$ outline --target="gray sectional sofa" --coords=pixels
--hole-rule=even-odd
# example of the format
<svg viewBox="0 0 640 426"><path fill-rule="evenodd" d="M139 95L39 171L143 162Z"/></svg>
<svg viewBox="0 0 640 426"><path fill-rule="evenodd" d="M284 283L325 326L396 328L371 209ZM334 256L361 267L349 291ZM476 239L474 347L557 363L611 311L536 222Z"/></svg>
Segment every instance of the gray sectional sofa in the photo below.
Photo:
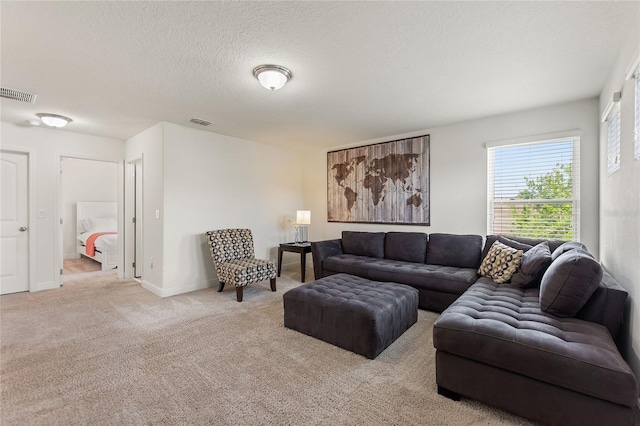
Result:
<svg viewBox="0 0 640 426"><path fill-rule="evenodd" d="M488 236L485 243L480 235L431 234L391 232L387 233L345 232L340 239L312 243L315 279L339 273L345 273L374 280L406 284L419 290L419 308L442 312L434 326L434 345L436 349L436 379L439 393L454 399L464 396L483 401L527 418L549 425L633 425L638 392L636 379L617 349L615 341L621 325L627 293L579 243ZM508 282L498 285L499 277L479 276L478 271L497 253L492 250L494 243L521 257L520 268Z"/></svg>

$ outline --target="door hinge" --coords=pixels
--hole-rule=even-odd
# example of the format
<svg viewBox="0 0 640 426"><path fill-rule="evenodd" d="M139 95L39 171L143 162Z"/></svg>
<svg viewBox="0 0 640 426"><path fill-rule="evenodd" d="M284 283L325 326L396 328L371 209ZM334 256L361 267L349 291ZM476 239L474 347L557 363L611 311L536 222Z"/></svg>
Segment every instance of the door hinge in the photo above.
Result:
<svg viewBox="0 0 640 426"><path fill-rule="evenodd" d="M133 262L132 265L133 268L137 267L136 266L135 262Z"/></svg>
<svg viewBox="0 0 640 426"><path fill-rule="evenodd" d="M63 275L63 270L61 267L60 271L60 275Z"/></svg>
<svg viewBox="0 0 640 426"><path fill-rule="evenodd" d="M61 217L60 221L60 225L64 224L63 223L63 219Z"/></svg>
<svg viewBox="0 0 640 426"><path fill-rule="evenodd" d="M134 216L132 219L133 224L134 223L136 223L136 219Z"/></svg>

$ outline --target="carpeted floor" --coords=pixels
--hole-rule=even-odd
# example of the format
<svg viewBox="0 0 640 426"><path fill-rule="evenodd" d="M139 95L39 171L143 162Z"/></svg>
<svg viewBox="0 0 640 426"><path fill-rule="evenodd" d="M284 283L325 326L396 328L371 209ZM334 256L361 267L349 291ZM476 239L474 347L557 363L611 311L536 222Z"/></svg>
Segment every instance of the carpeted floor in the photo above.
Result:
<svg viewBox="0 0 640 426"><path fill-rule="evenodd" d="M66 281L62 289L0 296L0 384L1 388L0 421L1 425L146 424L293 424L329 425L382 424L415 425L494 425L531 424L524 420L469 399L455 402L436 394L432 325L438 314L420 310L418 322L374 361L283 327L282 293L300 284L296 273L288 270L278 281L278 292L269 291L267 282L245 288L243 303L236 302L233 287L221 293L208 289L163 299L158 298L132 281L118 281L114 272L98 273Z"/></svg>

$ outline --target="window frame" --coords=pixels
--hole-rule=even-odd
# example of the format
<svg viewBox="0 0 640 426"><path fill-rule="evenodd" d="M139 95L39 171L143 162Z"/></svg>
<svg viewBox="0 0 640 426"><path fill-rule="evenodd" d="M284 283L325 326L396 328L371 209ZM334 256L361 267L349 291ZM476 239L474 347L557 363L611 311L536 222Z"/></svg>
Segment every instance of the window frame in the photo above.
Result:
<svg viewBox="0 0 640 426"><path fill-rule="evenodd" d="M494 225L495 213L495 177L494 158L496 149L518 146L539 145L563 141L571 139L572 145L572 199L546 199L542 200L532 199L504 200L499 203L504 205L513 204L541 204L541 200L544 204L553 204L572 203L572 241L579 241L580 237L580 147L582 132L578 130L570 131L495 142L489 142L485 143L487 157L487 235L493 235L495 227Z"/></svg>

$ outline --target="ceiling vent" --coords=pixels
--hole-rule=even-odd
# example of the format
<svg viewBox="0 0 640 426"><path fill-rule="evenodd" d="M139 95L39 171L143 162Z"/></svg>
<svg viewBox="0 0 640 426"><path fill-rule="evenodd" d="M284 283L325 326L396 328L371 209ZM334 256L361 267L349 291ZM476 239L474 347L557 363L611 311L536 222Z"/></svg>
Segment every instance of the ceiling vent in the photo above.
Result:
<svg viewBox="0 0 640 426"><path fill-rule="evenodd" d="M189 121L192 123L197 124L203 126L208 126L212 124L213 123L202 119L197 118L193 118Z"/></svg>
<svg viewBox="0 0 640 426"><path fill-rule="evenodd" d="M19 101L34 104L38 95L13 89L1 87L0 90L0 97Z"/></svg>

